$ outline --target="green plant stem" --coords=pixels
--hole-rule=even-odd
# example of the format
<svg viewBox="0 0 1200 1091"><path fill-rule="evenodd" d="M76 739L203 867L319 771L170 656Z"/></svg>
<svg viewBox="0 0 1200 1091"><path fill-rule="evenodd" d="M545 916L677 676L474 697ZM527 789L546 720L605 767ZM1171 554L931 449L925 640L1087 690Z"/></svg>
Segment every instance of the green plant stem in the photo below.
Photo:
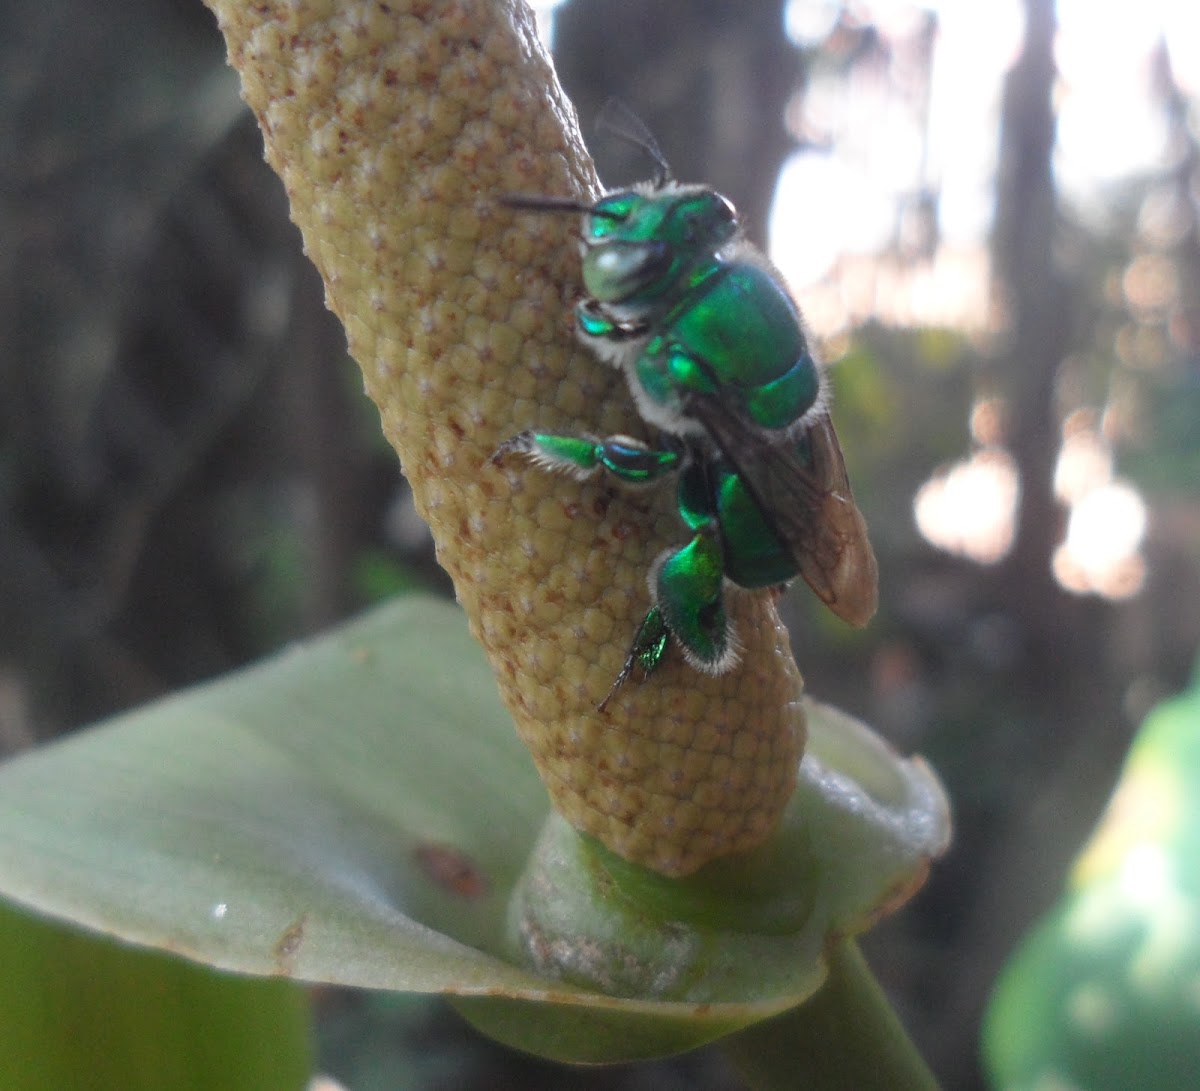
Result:
<svg viewBox="0 0 1200 1091"><path fill-rule="evenodd" d="M828 980L811 1000L773 1019L756 1025L725 1040L723 1044L728 1056L752 1088L763 1091L803 1088L807 1091L874 1091L930 1091L939 1085L902 1027L856 944L849 939L830 953Z"/></svg>

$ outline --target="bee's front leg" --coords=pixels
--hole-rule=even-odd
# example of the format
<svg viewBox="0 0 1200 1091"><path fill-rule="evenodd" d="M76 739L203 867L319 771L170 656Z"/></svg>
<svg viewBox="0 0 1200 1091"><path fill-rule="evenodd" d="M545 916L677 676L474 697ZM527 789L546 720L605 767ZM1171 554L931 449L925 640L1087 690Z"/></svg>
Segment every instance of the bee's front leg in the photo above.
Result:
<svg viewBox="0 0 1200 1091"><path fill-rule="evenodd" d="M542 468L571 474L584 480L599 472L606 472L623 484L634 485L648 484L678 470L683 456L674 446L655 447L630 437L617 435L599 439L591 435L568 436L525 431L507 440L498 447L491 460L495 464L502 462L507 455L517 453L525 455Z"/></svg>

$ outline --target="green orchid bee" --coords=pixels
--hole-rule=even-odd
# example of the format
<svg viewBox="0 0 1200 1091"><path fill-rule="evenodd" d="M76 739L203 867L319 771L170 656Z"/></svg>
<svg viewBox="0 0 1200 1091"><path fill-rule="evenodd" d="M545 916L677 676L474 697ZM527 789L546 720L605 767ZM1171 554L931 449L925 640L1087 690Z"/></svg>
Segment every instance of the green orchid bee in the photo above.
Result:
<svg viewBox="0 0 1200 1091"><path fill-rule="evenodd" d="M877 567L863 518L856 506L829 410L823 374L810 350L801 315L772 264L743 237L733 205L709 186L677 184L653 139L629 113L614 121L610 105L605 125L650 154L657 168L654 180L607 194L593 205L551 197L507 197L504 203L519 210L580 213L584 296L576 311L579 338L598 358L623 371L641 417L661 433L651 444L627 437L566 436L527 431L501 444L492 461L519 452L543 467L587 477L602 473L625 485L645 485L676 474L678 511L691 536L687 544L661 553L649 572L650 609L635 635L624 666L600 710L634 671L652 675L674 639L693 668L712 674L723 674L737 663L739 646L724 603L728 583L747 589L778 588L799 575L835 614L855 626L865 625L877 608Z"/></svg>

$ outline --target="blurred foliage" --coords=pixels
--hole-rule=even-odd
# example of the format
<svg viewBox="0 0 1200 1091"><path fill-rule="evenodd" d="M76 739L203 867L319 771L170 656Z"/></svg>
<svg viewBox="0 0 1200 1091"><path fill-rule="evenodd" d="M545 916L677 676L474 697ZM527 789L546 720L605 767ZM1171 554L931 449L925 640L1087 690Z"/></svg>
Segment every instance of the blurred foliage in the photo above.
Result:
<svg viewBox="0 0 1200 1091"><path fill-rule="evenodd" d="M1187 693L1155 708L1139 731L1104 818L1074 866L1068 892L1022 942L1000 978L985 1021L985 1051L995 1088L1016 1091L1051 1086L1085 1087L1092 1091L1190 1087L1200 1069L1200 851L1200 678Z"/></svg>
<svg viewBox="0 0 1200 1091"><path fill-rule="evenodd" d="M6 1091L46 1091L52 1087L81 1091L210 1091L296 1091L307 1079L311 1066L308 1000L301 989L287 982L233 977L161 953L132 948L23 914L2 903L0 913L0 1066Z"/></svg>
<svg viewBox="0 0 1200 1091"><path fill-rule="evenodd" d="M1153 443L1132 451L1122 460L1126 470L1146 491L1163 496L1183 498L1193 496L1200 477L1200 381L1193 376L1180 377L1179 381L1152 385L1146 392L1146 412L1153 421Z"/></svg>
<svg viewBox="0 0 1200 1091"><path fill-rule="evenodd" d="M7 5L2 116L11 133L0 195L9 243L0 257L0 366L6 394L0 412L0 658L10 668L29 713L12 737L42 736L233 667L300 633L320 629L365 602L350 579L356 555L383 549L441 587L427 534L399 548L388 531L389 510L407 495L336 322L323 308L320 280L302 254L277 180L261 159L261 141L240 100L210 16L197 1L125 0L100 20L81 1L61 0L47 6Z"/></svg>

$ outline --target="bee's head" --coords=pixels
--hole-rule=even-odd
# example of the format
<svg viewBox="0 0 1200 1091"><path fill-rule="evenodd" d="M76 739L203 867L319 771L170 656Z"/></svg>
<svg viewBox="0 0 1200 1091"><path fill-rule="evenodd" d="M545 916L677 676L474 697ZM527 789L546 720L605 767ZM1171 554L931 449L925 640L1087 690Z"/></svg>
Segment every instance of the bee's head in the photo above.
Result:
<svg viewBox="0 0 1200 1091"><path fill-rule="evenodd" d="M670 290L697 265L715 258L717 252L737 231L737 215L730 202L711 188L670 184L660 187L649 184L606 195L585 213L582 237L584 282L589 295L603 302L622 302L638 296L656 297Z"/></svg>

